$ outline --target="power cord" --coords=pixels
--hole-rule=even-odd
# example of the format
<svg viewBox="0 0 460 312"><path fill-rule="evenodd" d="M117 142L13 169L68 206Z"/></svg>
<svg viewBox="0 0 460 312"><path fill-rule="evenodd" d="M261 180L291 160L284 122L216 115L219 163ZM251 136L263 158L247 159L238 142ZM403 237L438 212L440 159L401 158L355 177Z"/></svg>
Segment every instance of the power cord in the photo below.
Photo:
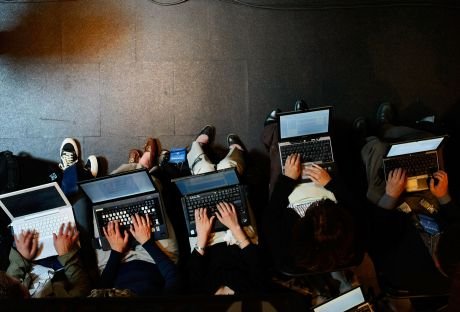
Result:
<svg viewBox="0 0 460 312"><path fill-rule="evenodd" d="M180 0L173 2L162 2L154 0L149 0L153 3L157 5L164 6L172 6L182 4L188 1L189 0Z"/></svg>

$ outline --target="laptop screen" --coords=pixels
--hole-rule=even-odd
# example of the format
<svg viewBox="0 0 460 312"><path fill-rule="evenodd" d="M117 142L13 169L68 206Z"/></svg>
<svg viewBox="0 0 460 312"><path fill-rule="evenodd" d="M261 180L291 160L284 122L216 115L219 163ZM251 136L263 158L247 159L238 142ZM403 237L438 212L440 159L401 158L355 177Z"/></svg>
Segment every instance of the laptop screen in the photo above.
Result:
<svg viewBox="0 0 460 312"><path fill-rule="evenodd" d="M185 178L179 179L174 181L180 192L183 195L193 194L209 190L238 184L239 180L235 170L231 169L232 170L226 170L218 171L201 175L190 176Z"/></svg>
<svg viewBox="0 0 460 312"><path fill-rule="evenodd" d="M35 189L28 191L22 192L9 196L0 199L2 203L11 214L15 218L30 214L52 209L66 206L67 204L56 187L54 183L43 188Z"/></svg>
<svg viewBox="0 0 460 312"><path fill-rule="evenodd" d="M139 171L133 171L126 174L109 176L103 178L86 181L80 184L80 186L93 203L98 203L115 199L117 199L155 191L155 188L151 180L147 171L143 170Z"/></svg>
<svg viewBox="0 0 460 312"><path fill-rule="evenodd" d="M289 138L323 133L327 133L329 131L329 127L330 109L322 109L316 110L303 112L299 113L280 115L279 123L280 131L280 139L284 139Z"/></svg>
<svg viewBox="0 0 460 312"><path fill-rule="evenodd" d="M436 150L443 141L444 137L439 137L435 138L409 142L395 144L391 145L390 149L387 154L387 157L390 157L404 155L421 152Z"/></svg>
<svg viewBox="0 0 460 312"><path fill-rule="evenodd" d="M364 296L362 292L361 287L357 287L342 294L337 297L318 306L314 308L313 312L328 312L332 311L337 312L341 312L346 311L359 305L365 302Z"/></svg>

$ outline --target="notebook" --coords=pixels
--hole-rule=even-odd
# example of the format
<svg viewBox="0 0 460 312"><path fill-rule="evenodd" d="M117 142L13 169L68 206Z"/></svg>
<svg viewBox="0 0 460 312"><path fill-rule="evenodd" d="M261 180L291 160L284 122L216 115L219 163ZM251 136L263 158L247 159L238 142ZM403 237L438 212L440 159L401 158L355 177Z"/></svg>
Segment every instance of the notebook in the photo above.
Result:
<svg viewBox="0 0 460 312"><path fill-rule="evenodd" d="M428 180L434 172L435 172L443 168L443 163L439 154L439 150L445 140L446 136L442 136L391 144L387 153L383 159L383 167L385 179L387 179L390 171L397 168L402 168L406 169L407 180L406 191L409 192L419 191L429 189L429 184Z"/></svg>
<svg viewBox="0 0 460 312"><path fill-rule="evenodd" d="M337 297L327 301L313 308L313 312L332 312L330 311L339 312L343 312L345 311L350 312L373 311L372 306L365 300L364 295L360 286L358 286L342 294Z"/></svg>
<svg viewBox="0 0 460 312"><path fill-rule="evenodd" d="M194 210L198 208L207 208L209 217L215 214L217 203L225 201L234 204L236 209L240 224L244 226L249 224L249 218L246 193L244 186L241 185L237 172L234 168L231 168L203 174L184 177L173 180L179 191L181 196L181 201L189 236L193 237L197 236L195 224ZM228 229L215 218L213 232L224 231Z"/></svg>
<svg viewBox="0 0 460 312"><path fill-rule="evenodd" d="M140 169L88 180L79 182L79 186L89 199L91 203L94 217L99 234L99 242L102 249L107 250L111 248L104 235L103 228L108 222L118 220L120 225L121 231L125 229L129 232L129 228L132 223L131 216L137 213L140 215L148 215L151 222L154 241L168 238L169 236L165 219L165 212L163 200L147 170Z"/></svg>
<svg viewBox="0 0 460 312"><path fill-rule="evenodd" d="M53 232L57 234L62 223L66 223L71 222L74 226L75 222L72 206L56 182L50 183L13 192L0 195L0 205L3 210L10 219L13 234L18 235L23 231L34 230L38 231L39 245L38 256L34 259L37 260L57 255L54 245L53 238Z"/></svg>
<svg viewBox="0 0 460 312"><path fill-rule="evenodd" d="M299 152L302 156L302 165L307 166L313 163L318 164L329 171L335 170L335 165L330 134L329 136L332 107L323 107L321 108L313 109L306 111L298 111L278 114L278 130L279 144L278 142L282 170L284 174L284 167L286 158L291 154ZM308 177L302 175L302 180L307 181Z"/></svg>

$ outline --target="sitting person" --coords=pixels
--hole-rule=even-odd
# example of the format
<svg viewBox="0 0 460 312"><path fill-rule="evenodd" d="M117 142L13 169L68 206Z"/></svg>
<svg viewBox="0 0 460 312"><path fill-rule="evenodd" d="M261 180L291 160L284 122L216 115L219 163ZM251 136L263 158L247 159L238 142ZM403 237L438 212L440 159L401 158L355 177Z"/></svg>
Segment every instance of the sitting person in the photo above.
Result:
<svg viewBox="0 0 460 312"><path fill-rule="evenodd" d="M205 208L195 209L195 216L197 231L197 237L190 237L189 241L192 252L188 263L190 283L194 291L209 294L229 294L255 292L259 292L265 289L264 270L259 257L259 250L257 244L257 234L253 223L244 227L240 226L235 208L232 203L218 203L216 216L209 217ZM228 152L224 159L215 164L211 162L205 151L213 142L215 137L215 127L207 125L200 131L187 154L187 158L191 172L194 175L235 167L239 174L243 174L245 166L244 157L245 148L239 137L234 134L229 134L227 140ZM212 232L213 223L216 218L227 227L227 231ZM250 219L254 220L251 210L249 206Z"/></svg>
<svg viewBox="0 0 460 312"><path fill-rule="evenodd" d="M79 234L74 226L70 224L62 224L57 234L53 234L54 242L54 246L58 254L57 259L58 263L54 263L54 268L45 267L33 262L38 250L38 233L31 231L24 232L19 235L14 237L16 248L11 248L9 259L10 259L10 264L5 275L0 278L0 293L2 297L30 297L76 297L85 296L89 293L90 287L90 281L79 258L78 247L78 240ZM40 263L45 262L40 259Z"/></svg>
<svg viewBox="0 0 460 312"><path fill-rule="evenodd" d="M110 221L103 231L110 245L111 249L109 258L101 274L99 288L107 288L126 289L139 296L145 296L169 293L176 289L178 280L177 272L175 264L170 260L153 239L151 232L150 218L136 214L132 216L132 223L129 232L132 236L140 245L144 252L139 250L135 253L131 253L131 261L122 262L122 260L129 250L129 233L125 230L121 232L118 221Z"/></svg>
<svg viewBox="0 0 460 312"><path fill-rule="evenodd" d="M386 180L382 173L382 161L390 141L401 141L433 136L425 131L404 126L395 126L394 112L390 104L384 103L379 108L377 114L377 121L379 136L365 136L364 145L360 151L366 170L368 184L367 195L368 200L376 206L372 223L372 238L369 251L377 271L383 272L382 277L389 287L417 293L447 293L449 286L449 281L440 263L449 263L448 258L442 248L447 243L458 246L458 239L451 235L449 239L443 240L443 231L460 222L460 211L451 198L448 191L448 175L443 169L433 173L428 184L429 190L414 192L406 192L407 175L405 169L399 168L390 171ZM361 129L367 129L365 119L361 118L354 121L358 132L367 133ZM437 246L441 247L440 257L438 258ZM432 226L427 226L426 219ZM447 270L451 275L454 270Z"/></svg>

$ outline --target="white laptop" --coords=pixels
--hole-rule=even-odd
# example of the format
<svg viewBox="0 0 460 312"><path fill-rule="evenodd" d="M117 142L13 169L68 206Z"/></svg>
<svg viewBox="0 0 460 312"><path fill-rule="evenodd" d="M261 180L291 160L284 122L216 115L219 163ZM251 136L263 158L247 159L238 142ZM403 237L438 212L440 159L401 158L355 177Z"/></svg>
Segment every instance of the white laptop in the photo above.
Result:
<svg viewBox="0 0 460 312"><path fill-rule="evenodd" d="M13 234L19 236L21 231L34 230L38 231L39 245L39 250L35 260L57 255L53 241L53 233L57 234L62 223L66 223L71 222L74 226L75 222L72 206L57 183L54 182L46 184L0 195L0 205L3 210L10 219Z"/></svg>
<svg viewBox="0 0 460 312"><path fill-rule="evenodd" d="M364 295L360 286L358 286L344 293L313 308L314 312L351 312L351 311L355 312L368 311L373 312L372 306L365 300Z"/></svg>

